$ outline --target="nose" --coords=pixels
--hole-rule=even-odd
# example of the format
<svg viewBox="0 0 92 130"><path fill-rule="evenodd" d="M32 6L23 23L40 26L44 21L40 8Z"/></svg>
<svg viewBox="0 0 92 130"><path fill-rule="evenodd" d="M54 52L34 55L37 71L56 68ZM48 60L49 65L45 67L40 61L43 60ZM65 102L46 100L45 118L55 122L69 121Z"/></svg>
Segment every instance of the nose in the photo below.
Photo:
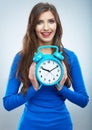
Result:
<svg viewBox="0 0 92 130"><path fill-rule="evenodd" d="M46 31L49 30L49 26L47 22L45 24L44 22L44 27L42 28Z"/></svg>

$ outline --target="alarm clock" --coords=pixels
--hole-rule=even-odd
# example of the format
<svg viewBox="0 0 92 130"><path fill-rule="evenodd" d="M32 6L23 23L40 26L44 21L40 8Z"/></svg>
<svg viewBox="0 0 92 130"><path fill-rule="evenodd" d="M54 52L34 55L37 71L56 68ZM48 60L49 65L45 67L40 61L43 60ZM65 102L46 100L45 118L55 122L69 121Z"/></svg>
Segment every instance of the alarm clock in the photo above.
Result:
<svg viewBox="0 0 92 130"><path fill-rule="evenodd" d="M33 61L36 63L36 67L35 71L36 77L40 85L39 88L39 90L42 86L43 85L47 86L58 85L56 86L60 87L60 84L59 84L64 74L64 69L62 63L62 61L64 58L61 51L60 53L59 50L57 46L51 45L45 45L47 46L42 46L38 47L37 53L34 53ZM43 54L41 51L42 48L51 48L55 49L54 53L52 54Z"/></svg>

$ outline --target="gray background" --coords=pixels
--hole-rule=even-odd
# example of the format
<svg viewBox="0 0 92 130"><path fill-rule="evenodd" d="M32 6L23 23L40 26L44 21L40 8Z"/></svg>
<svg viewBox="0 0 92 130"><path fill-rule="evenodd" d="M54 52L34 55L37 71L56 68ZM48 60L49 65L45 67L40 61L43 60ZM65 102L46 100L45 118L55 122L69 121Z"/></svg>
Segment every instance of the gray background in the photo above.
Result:
<svg viewBox="0 0 92 130"><path fill-rule="evenodd" d="M92 88L91 90L92 73L91 64L92 56L91 51L92 53L92 36L91 38L92 32L92 9L91 11L92 5L92 1L90 0L45 0L45 2L49 2L54 4L56 7L59 13L62 22L63 28L63 43L65 47L71 50L75 51L79 59L81 66L87 90L90 97L89 105L85 108L81 108L67 101L66 102L68 108L71 114L74 126L74 130L91 130L92 128L92 111L91 113L92 105ZM3 108L2 99L4 95L6 87L8 75L9 74L10 66L15 55L21 48L22 44L22 39L25 33L29 14L32 8L39 0L31 1L33 0L4 0L1 2L0 0L0 130L15 130L17 129L17 125L22 112L24 106L22 106L10 112L8 112Z"/></svg>

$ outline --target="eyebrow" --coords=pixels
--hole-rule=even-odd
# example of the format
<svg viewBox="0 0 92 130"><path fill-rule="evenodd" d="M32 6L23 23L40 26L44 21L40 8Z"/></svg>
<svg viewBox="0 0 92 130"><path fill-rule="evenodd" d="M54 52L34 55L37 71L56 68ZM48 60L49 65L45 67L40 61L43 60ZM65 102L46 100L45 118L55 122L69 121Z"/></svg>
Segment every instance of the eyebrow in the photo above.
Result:
<svg viewBox="0 0 92 130"><path fill-rule="evenodd" d="M49 18L51 19L47 19L50 20L55 20L55 18Z"/></svg>
<svg viewBox="0 0 92 130"><path fill-rule="evenodd" d="M49 18L51 19L47 19L50 20L55 20L55 18ZM42 20L43 21L45 19L39 19L37 20Z"/></svg>

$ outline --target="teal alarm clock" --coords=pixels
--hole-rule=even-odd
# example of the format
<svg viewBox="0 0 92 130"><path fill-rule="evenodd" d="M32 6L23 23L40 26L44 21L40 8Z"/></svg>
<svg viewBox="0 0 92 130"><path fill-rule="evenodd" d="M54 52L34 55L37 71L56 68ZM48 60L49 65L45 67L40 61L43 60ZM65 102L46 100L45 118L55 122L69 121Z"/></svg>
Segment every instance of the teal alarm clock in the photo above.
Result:
<svg viewBox="0 0 92 130"><path fill-rule="evenodd" d="M64 74L64 69L62 63L62 61L64 58L61 51L60 53L59 50L57 46L49 45L46 46L42 46L38 47L37 53L34 54L33 61L36 62L36 67L35 71L36 77L40 85L39 87L40 89L42 85L48 86L57 85L59 88L60 86L60 84L59 84ZM41 51L42 48L51 48L55 49L55 50L53 54L43 54Z"/></svg>

